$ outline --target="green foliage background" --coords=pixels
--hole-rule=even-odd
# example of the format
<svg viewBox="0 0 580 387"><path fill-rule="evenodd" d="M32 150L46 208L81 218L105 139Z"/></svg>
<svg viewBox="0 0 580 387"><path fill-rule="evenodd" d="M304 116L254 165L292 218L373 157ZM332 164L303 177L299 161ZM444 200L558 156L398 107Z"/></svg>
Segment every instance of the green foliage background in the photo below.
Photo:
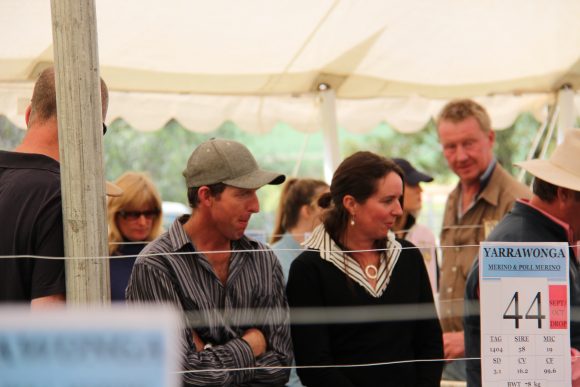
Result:
<svg viewBox="0 0 580 387"><path fill-rule="evenodd" d="M432 119L420 132L403 134L399 132L386 123L382 123L369 133L361 136L349 133L342 133L342 147L345 156L360 150L369 150L390 157L399 157L406 158L417 168L427 172L436 178L437 182L441 184L449 183L456 178L448 168L439 143L435 124ZM531 113L524 113L517 118L513 125L508 128L496 131L495 154L500 163L512 174L518 174L518 168L512 164L525 159L534 137L540 125Z"/></svg>
<svg viewBox="0 0 580 387"><path fill-rule="evenodd" d="M17 127L13 124L4 116L0 115L0 150L10 150L14 148L21 142L25 135L25 131Z"/></svg>
<svg viewBox="0 0 580 387"><path fill-rule="evenodd" d="M323 179L323 139L320 131L310 134L299 132L284 124L279 124L268 133L253 134L243 131L231 122L226 122L210 133L198 133L186 130L174 119L158 130L153 132L142 132L135 130L126 122L120 119L111 124L104 140L106 179L114 181L126 170L147 171L156 183L165 201L187 202L184 180L181 174L193 149L202 142L212 137L229 138L242 142L251 150L263 168L290 175ZM405 157L418 168L434 176L437 183L446 184L454 182L454 176L448 169L441 151L434 122L431 121L418 133L402 134L386 123L382 123L366 134L352 134L343 128L339 128L340 150L341 158L359 150L369 150L390 157ZM524 159L540 125L531 114L522 114L511 127L496 132L496 155L501 164L514 174L518 172L513 163ZM267 186L259 191L261 212L252 218L251 229L271 230L281 187ZM0 149L13 149L23 138L25 131L17 128L4 118L0 116Z"/></svg>

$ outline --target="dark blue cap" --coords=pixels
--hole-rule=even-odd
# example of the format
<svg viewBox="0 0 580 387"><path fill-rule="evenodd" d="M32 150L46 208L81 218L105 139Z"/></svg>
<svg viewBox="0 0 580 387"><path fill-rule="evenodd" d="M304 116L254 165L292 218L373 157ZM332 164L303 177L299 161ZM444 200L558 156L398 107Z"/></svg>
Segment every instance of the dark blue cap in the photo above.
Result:
<svg viewBox="0 0 580 387"><path fill-rule="evenodd" d="M406 184L414 186L419 184L421 182L429 182L433 181L433 177L419 171L412 166L410 162L405 159L401 158L393 158L392 160L402 169L405 175L405 180Z"/></svg>

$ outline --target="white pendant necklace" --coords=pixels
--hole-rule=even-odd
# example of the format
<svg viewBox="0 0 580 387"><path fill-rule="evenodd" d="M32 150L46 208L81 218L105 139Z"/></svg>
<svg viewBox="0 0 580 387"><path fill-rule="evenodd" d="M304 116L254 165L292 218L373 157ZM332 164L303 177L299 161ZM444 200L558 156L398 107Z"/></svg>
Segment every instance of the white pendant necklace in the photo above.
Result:
<svg viewBox="0 0 580 387"><path fill-rule="evenodd" d="M365 267L364 272L365 270L365 275L370 279L375 280L373 279L377 279L378 275L378 268L374 265L370 264L366 266Z"/></svg>

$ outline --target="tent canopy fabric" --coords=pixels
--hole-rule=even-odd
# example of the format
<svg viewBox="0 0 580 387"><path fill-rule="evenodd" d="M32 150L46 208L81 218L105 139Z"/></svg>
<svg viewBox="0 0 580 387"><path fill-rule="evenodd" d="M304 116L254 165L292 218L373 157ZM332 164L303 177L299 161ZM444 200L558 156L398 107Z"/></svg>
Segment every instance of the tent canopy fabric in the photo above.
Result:
<svg viewBox="0 0 580 387"><path fill-rule="evenodd" d="M383 120L403 132L418 131L451 98L472 97L486 105L496 129L509 126L521 111L531 111L540 116L546 103L553 102L554 93L564 84L580 90L580 2L576 0L528 0L467 2L458 0L423 1L367 0L253 0L234 2L227 0L204 1L190 0L97 0L96 4L101 74L112 92L108 121L121 117L139 130L156 130L173 117L189 129L204 132L212 130L226 120L232 120L245 130L258 133L269 130L278 122L284 122L302 131L311 132L320 129L317 89L320 82L329 85L337 95L337 120L339 125L356 132L367 131ZM38 73L53 61L50 2L43 0L3 0L0 6L0 22L5 33L0 36L0 112L22 127L22 111L30 96L31 85ZM580 98L575 94L576 112L580 111Z"/></svg>

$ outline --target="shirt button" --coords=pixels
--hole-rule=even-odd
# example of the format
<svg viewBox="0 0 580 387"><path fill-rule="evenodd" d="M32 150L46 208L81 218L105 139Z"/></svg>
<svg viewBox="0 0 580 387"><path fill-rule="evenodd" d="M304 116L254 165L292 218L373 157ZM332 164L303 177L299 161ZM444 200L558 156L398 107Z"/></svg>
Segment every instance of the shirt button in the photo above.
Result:
<svg viewBox="0 0 580 387"><path fill-rule="evenodd" d="M447 309L446 313L448 314L446 315L451 315L452 313L451 314L451 309Z"/></svg>
<svg viewBox="0 0 580 387"><path fill-rule="evenodd" d="M458 252L460 251L460 247L456 246L458 247L455 247L455 251Z"/></svg>
<svg viewBox="0 0 580 387"><path fill-rule="evenodd" d="M451 287L449 287L446 289L447 293L451 293L453 290L453 288Z"/></svg>
<svg viewBox="0 0 580 387"><path fill-rule="evenodd" d="M456 272L457 271L457 267L455 266L454 265L451 269L452 272Z"/></svg>

